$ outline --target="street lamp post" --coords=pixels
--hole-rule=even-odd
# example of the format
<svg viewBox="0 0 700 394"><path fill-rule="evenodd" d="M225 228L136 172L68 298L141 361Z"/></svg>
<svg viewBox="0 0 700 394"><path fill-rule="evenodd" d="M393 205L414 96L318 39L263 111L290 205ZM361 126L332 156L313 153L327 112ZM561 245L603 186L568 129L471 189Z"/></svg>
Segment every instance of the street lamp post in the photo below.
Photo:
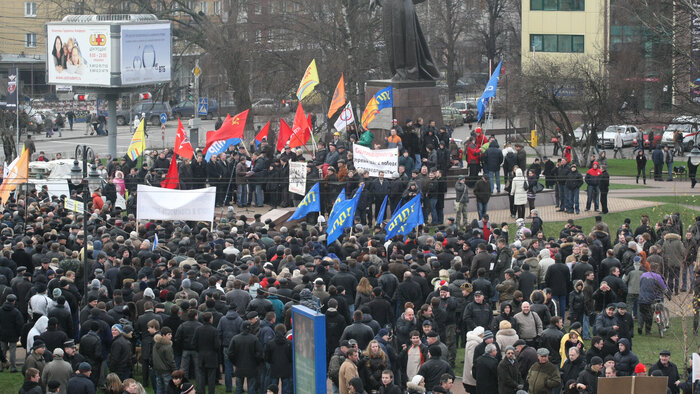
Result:
<svg viewBox="0 0 700 394"><path fill-rule="evenodd" d="M90 171L88 174L88 161L93 162L95 157L94 152L91 148L86 145L76 145L74 165L71 170L71 183L77 187L82 185L83 201L83 266L84 296L87 297L88 281L88 273L89 269L88 262L88 245L87 236L88 212L87 208L90 197L90 193L98 188L100 183L100 178L95 163L91 165ZM80 156L82 160L82 170L79 164L78 159Z"/></svg>

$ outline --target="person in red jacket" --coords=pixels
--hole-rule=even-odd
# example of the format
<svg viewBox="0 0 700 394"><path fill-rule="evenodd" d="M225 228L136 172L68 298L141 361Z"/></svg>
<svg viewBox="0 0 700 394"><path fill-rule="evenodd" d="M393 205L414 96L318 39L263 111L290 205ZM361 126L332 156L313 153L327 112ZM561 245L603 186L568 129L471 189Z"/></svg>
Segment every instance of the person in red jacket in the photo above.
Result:
<svg viewBox="0 0 700 394"><path fill-rule="evenodd" d="M469 172L469 178L472 185L478 179L478 175L480 170L480 160L481 152L480 147L475 144L475 138L469 137L466 144L467 148L467 161Z"/></svg>
<svg viewBox="0 0 700 394"><path fill-rule="evenodd" d="M93 210L102 210L102 209L104 205L104 201L102 198L101 193L101 189L97 189L92 193Z"/></svg>

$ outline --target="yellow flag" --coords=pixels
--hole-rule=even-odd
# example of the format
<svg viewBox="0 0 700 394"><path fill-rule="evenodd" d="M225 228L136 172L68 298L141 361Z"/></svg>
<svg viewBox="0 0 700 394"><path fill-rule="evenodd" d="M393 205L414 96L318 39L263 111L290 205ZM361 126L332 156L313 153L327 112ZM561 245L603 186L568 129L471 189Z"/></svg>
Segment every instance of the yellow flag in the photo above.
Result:
<svg viewBox="0 0 700 394"><path fill-rule="evenodd" d="M297 92L297 96L300 101L314 90L315 86L319 84L319 79L315 60L314 58L307 68L301 81Z"/></svg>
<svg viewBox="0 0 700 394"><path fill-rule="evenodd" d="M4 204L9 200L10 193L16 189L18 185L22 184L27 182L28 174L29 150L23 149L21 155L11 164L7 175L0 186L0 198Z"/></svg>
<svg viewBox="0 0 700 394"><path fill-rule="evenodd" d="M130 159L134 161L142 154L145 149L145 130L144 119L142 119L138 127L133 136L129 146L127 150L127 154Z"/></svg>

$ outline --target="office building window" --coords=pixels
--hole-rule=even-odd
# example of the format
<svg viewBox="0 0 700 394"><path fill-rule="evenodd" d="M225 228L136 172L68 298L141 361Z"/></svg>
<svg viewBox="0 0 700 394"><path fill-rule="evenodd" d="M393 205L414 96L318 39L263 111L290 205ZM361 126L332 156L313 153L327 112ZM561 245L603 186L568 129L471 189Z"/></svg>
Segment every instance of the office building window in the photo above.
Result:
<svg viewBox="0 0 700 394"><path fill-rule="evenodd" d="M26 40L25 44L26 48L36 48L37 44L37 37L36 33L26 33Z"/></svg>
<svg viewBox="0 0 700 394"><path fill-rule="evenodd" d="M221 15L221 5L222 7L221 1L215 1L214 4L214 14L217 15Z"/></svg>
<svg viewBox="0 0 700 394"><path fill-rule="evenodd" d="M530 10L533 11L585 11L585 0L530 0Z"/></svg>
<svg viewBox="0 0 700 394"><path fill-rule="evenodd" d="M200 10L202 14L207 15L208 15L208 2L206 1L200 1Z"/></svg>
<svg viewBox="0 0 700 394"><path fill-rule="evenodd" d="M27 17L36 17L37 15L37 6L36 2L25 2L24 5L25 5L24 10L25 8L24 16Z"/></svg>
<svg viewBox="0 0 700 394"><path fill-rule="evenodd" d="M584 36L580 35L556 35L530 34L530 51L543 52L575 53L584 53Z"/></svg>

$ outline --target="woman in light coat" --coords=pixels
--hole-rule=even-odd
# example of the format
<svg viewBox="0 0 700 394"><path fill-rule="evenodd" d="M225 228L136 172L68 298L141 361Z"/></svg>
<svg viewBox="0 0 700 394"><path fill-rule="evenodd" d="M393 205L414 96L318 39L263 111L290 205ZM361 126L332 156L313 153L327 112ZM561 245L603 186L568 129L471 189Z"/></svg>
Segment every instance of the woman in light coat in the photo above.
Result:
<svg viewBox="0 0 700 394"><path fill-rule="evenodd" d="M496 334L496 341L499 346L499 349L501 349L502 356L505 357L505 349L509 346L513 346L514 344L519 338L515 329L513 329L511 323L507 320L502 320L499 324L499 329Z"/></svg>
<svg viewBox="0 0 700 394"><path fill-rule="evenodd" d="M472 374L473 358L475 348L483 341L482 339L484 332L484 327L476 327L475 329L467 333L467 341L465 351L465 357L463 375L463 384L468 392L475 392L476 388L476 381Z"/></svg>
<svg viewBox="0 0 700 394"><path fill-rule="evenodd" d="M517 218L524 218L525 214L525 206L527 202L527 182L523 174L522 169L518 168L515 171L515 176L512 181L511 186L510 194L514 197L514 204L516 212Z"/></svg>

